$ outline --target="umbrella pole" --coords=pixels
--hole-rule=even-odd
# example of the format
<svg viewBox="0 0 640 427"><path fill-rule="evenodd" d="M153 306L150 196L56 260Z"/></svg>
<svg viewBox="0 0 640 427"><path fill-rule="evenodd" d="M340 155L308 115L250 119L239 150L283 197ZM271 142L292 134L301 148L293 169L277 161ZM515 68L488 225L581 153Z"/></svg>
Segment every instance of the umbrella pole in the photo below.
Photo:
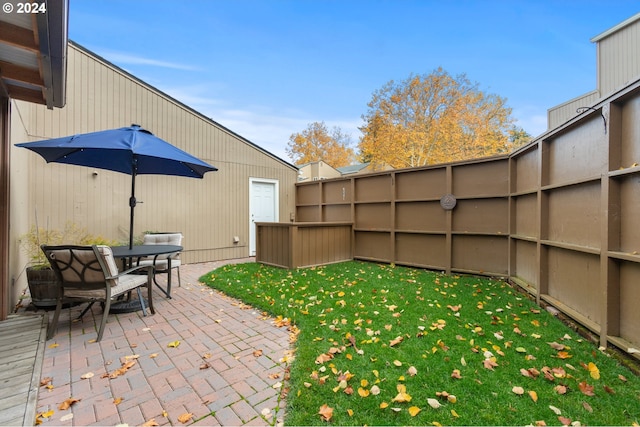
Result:
<svg viewBox="0 0 640 427"><path fill-rule="evenodd" d="M134 158L132 166L132 174L131 195L129 200L130 212L130 226L129 245L129 249L132 249L133 244L134 226L134 210L137 203L135 196L135 183L137 171L137 160Z"/></svg>

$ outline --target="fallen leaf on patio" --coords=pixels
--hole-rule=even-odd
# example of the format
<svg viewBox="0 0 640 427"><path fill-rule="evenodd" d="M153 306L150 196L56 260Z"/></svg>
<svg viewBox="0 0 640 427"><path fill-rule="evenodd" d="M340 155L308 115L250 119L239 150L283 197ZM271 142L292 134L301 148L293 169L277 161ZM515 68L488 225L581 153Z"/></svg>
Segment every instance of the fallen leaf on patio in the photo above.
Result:
<svg viewBox="0 0 640 427"><path fill-rule="evenodd" d="M512 389L512 392L518 395L520 395L524 394L524 390L523 388L518 386L514 386Z"/></svg>
<svg viewBox="0 0 640 427"><path fill-rule="evenodd" d="M184 413L178 417L178 421L184 424L185 424L191 420L193 418L194 414L192 413Z"/></svg>
<svg viewBox="0 0 640 427"><path fill-rule="evenodd" d="M178 340L168 343L167 347L173 348L177 348L180 344L180 342L181 341Z"/></svg>
<svg viewBox="0 0 640 427"><path fill-rule="evenodd" d="M84 374L79 378L84 379L88 379L93 377L94 375L94 373L93 372L89 372Z"/></svg>
<svg viewBox="0 0 640 427"><path fill-rule="evenodd" d="M431 398L429 398L428 397L427 402L433 409L437 409L441 407L441 405L439 401L435 399Z"/></svg>
<svg viewBox="0 0 640 427"><path fill-rule="evenodd" d="M72 412L61 417L60 420L61 422L65 422L73 419L74 414Z"/></svg>
<svg viewBox="0 0 640 427"><path fill-rule="evenodd" d="M158 353L153 353L148 357L152 358L156 358L158 355Z"/></svg>
<svg viewBox="0 0 640 427"><path fill-rule="evenodd" d="M206 353L202 355L203 360L204 359L208 359L212 357L212 354L210 353Z"/></svg>
<svg viewBox="0 0 640 427"><path fill-rule="evenodd" d="M318 414L322 416L321 417L323 421L328 421L332 418L334 409L330 407L326 404L323 404L320 408Z"/></svg>
<svg viewBox="0 0 640 427"><path fill-rule="evenodd" d="M53 349L58 347L60 345L57 343L53 343L49 345L48 348Z"/></svg>
<svg viewBox="0 0 640 427"><path fill-rule="evenodd" d="M59 405L59 410L65 410L69 409L72 405L80 401L81 399L72 398L68 398Z"/></svg>
<svg viewBox="0 0 640 427"><path fill-rule="evenodd" d="M134 354L132 355L128 355L124 357L125 360L138 359L140 356L138 354Z"/></svg>
<svg viewBox="0 0 640 427"><path fill-rule="evenodd" d="M152 418L141 425L141 427L152 427L159 426L159 424Z"/></svg>
<svg viewBox="0 0 640 427"><path fill-rule="evenodd" d="M165 410L162 411L162 416L166 418L168 417L168 412Z"/></svg>
<svg viewBox="0 0 640 427"><path fill-rule="evenodd" d="M416 406L413 406L409 408L408 411L411 416L414 417L419 413L421 412L421 410L420 408Z"/></svg>
<svg viewBox="0 0 640 427"><path fill-rule="evenodd" d="M40 382L40 386L44 386L50 384L53 380L53 378L51 377L44 377L46 378L42 378Z"/></svg>
<svg viewBox="0 0 640 427"><path fill-rule="evenodd" d="M253 351L253 356L258 357L262 355L263 354L263 350L260 349L258 350Z"/></svg>
<svg viewBox="0 0 640 427"><path fill-rule="evenodd" d="M199 369L202 370L207 369L211 366L207 363L204 363L200 365Z"/></svg>
<svg viewBox="0 0 640 427"><path fill-rule="evenodd" d="M272 373L268 375L268 378L271 379L276 379L280 378L280 374L278 373Z"/></svg>
<svg viewBox="0 0 640 427"><path fill-rule="evenodd" d="M54 413L53 409L43 413L38 414L38 416L43 418L47 418L51 417Z"/></svg>
<svg viewBox="0 0 640 427"><path fill-rule="evenodd" d="M119 376L124 374L132 367L136 364L136 360L131 360L127 362L122 364L120 368L115 370L110 373L106 373L101 376L101 378L105 378L107 377L111 379L113 379Z"/></svg>
<svg viewBox="0 0 640 427"><path fill-rule="evenodd" d="M147 327L146 327L141 330L145 332L152 330L150 329L152 328Z"/></svg>
<svg viewBox="0 0 640 427"><path fill-rule="evenodd" d="M119 398L115 398L113 402L114 402L115 405L119 405L124 399L121 397L117 397Z"/></svg>
<svg viewBox="0 0 640 427"><path fill-rule="evenodd" d="M594 391L594 387L586 383L586 381L583 381L579 383L579 388L582 393L588 396L593 396L595 395Z"/></svg>

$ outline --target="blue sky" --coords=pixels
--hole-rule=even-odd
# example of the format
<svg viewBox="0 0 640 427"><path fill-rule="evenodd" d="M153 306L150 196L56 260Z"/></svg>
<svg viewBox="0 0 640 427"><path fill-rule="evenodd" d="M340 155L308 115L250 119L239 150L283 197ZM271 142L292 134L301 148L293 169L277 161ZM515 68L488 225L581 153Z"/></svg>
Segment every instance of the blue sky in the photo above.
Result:
<svg viewBox="0 0 640 427"><path fill-rule="evenodd" d="M285 150L290 134L304 130L310 122L323 121L330 127L337 126L350 135L355 146L360 136L358 129L373 93L390 80L402 81L412 74L428 74L440 66L452 75L464 74L483 91L506 98L519 125L535 137L546 129L546 109L596 89L596 49L590 39L639 12L638 0L519 0L421 0L341 0L185 0L70 0L69 38L287 161Z"/></svg>

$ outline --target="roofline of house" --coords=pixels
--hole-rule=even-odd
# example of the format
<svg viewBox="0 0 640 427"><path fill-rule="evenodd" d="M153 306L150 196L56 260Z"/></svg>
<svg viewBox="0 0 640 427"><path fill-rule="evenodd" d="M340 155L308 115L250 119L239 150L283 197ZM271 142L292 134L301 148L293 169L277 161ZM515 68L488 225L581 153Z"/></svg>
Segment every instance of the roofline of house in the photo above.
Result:
<svg viewBox="0 0 640 427"><path fill-rule="evenodd" d="M289 167L294 170L299 171L298 167L288 162L263 148L235 132L180 101L163 91L144 81L109 61L92 51L72 40L69 40L69 44L111 67L135 81L159 94L211 124L230 134L263 153Z"/></svg>
<svg viewBox="0 0 640 427"><path fill-rule="evenodd" d="M631 24L640 19L640 13L638 13L609 29L597 35L590 40L593 43L598 42L612 34Z"/></svg>

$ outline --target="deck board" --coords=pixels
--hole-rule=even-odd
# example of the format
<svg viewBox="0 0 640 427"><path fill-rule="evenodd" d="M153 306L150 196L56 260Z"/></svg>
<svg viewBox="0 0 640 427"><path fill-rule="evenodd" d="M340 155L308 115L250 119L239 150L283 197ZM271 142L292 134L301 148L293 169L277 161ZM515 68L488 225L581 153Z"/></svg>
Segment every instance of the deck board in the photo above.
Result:
<svg viewBox="0 0 640 427"><path fill-rule="evenodd" d="M7 319L0 322L0 425L33 425L35 421L37 398L44 354L47 324L45 315L12 315Z"/></svg>

